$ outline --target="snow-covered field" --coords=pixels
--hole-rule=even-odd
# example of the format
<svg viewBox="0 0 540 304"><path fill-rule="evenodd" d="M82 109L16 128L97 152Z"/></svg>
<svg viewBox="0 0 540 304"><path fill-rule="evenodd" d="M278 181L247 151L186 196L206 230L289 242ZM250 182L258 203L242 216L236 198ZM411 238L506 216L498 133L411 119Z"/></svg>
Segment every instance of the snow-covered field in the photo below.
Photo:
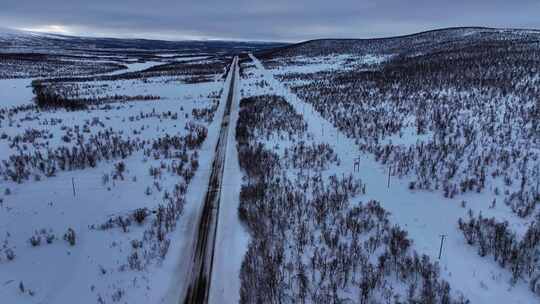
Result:
<svg viewBox="0 0 540 304"><path fill-rule="evenodd" d="M397 38L374 40L319 40L268 51L246 53L251 47L225 45L213 54L202 43L171 50L166 42L159 50L132 47L97 50L62 49L55 37L10 33L24 48L0 35L0 45L4 45L0 87L0 303L180 303L188 287L202 212L231 78L236 77L231 113L209 293L211 303L537 303L540 295L540 199L538 183L540 179L540 83L537 32L454 29ZM232 49L244 49L236 75L229 74ZM34 54L9 53L30 47Z"/></svg>
<svg viewBox="0 0 540 304"><path fill-rule="evenodd" d="M145 155L144 150L137 150L127 157L107 160L85 169L59 172L50 177L41 176L38 182L33 176L19 184L5 180L1 181L2 195L0 222L3 244L16 255L10 262L2 254L0 279L4 284L0 292L2 297L12 303L21 303L21 297L26 297L27 302L65 303L77 298L92 302L100 298L104 299L121 298L131 303L154 301L159 298L163 279L154 273L159 272L158 262L139 272L130 270L128 258L131 253L134 240L144 239L145 227L151 223L130 225L127 232L114 228L104 230L94 228L120 216L128 218L133 211L140 208L154 210L164 202L165 193L172 195L176 185L183 179L174 172L168 172L173 162L179 162L171 155L164 158L154 153ZM2 123L2 134L7 134L8 138L24 137L26 130L46 132L44 136L16 147L10 147L7 140L2 140L1 153L4 157L18 153L19 147L27 147L27 151L45 151L62 146L69 148L78 146L77 142L65 143L63 137L75 133L87 137L108 132L126 140L133 140L150 142L170 136L184 136L190 133L185 124L191 123L208 128L208 122L193 118L192 109L210 108L217 100L203 96L198 92L220 92L223 82L205 84L191 85L176 84L177 93L174 99L117 105L111 103L112 109L97 109L86 112L67 112L62 110L37 114L23 112L9 118L13 124ZM208 170L213 149L206 145L187 153L191 159L199 159L202 165L200 170ZM73 228L77 236L76 244L71 246L61 238L68 228ZM192 193L204 188L204 178L199 178L198 184L193 186ZM20 282L35 296L21 295L19 289ZM29 240L33 235L40 235L41 243L33 247ZM197 201L190 201L189 191L186 197L187 208L193 208ZM151 167L164 172L155 177L148 173ZM122 162L125 170L119 177L116 168ZM88 132L83 131L84 122L96 122L89 127ZM46 242L45 235L52 237L51 245Z"/></svg>
<svg viewBox="0 0 540 304"><path fill-rule="evenodd" d="M73 80L55 83L59 86L82 86L79 98L101 98L99 104L89 104L84 110L70 111L57 106L41 109L34 105L31 83L35 78L0 79L0 173L0 298L7 303L108 303L112 302L135 303L176 303L180 299L169 297L182 288L183 276L188 268L201 205L207 185L221 118L223 114L226 57L222 69L181 71L182 76L155 75L121 80L122 74L135 73L169 62L176 62L175 58L166 58L160 61L126 63L127 69L98 75L102 80L86 81ZM208 57L194 55L182 61L204 59ZM128 96L129 100L117 101L109 96ZM188 77L201 77L195 81L183 81ZM142 98L149 95L156 98Z"/></svg>
<svg viewBox="0 0 540 304"><path fill-rule="evenodd" d="M255 59L256 69L252 74L264 76L260 78L269 84L268 88L261 93L271 92L282 96L293 105L297 113L302 113L308 124L308 129L314 136L314 142L328 142L341 160L341 166L336 167L332 172L338 175L345 174L353 174L367 185L364 201L371 199L379 201L384 208L391 213L391 220L407 231L414 243L414 247L421 253L427 255L440 264L442 277L448 281L453 289L462 293L473 303L531 303L537 300L527 289L527 285L521 282L511 287L509 283L511 276L507 271L498 267L492 260L479 258L474 249L464 244L463 237L457 227L457 219L467 216L469 208L476 213L481 212L485 216L508 220L512 229L524 233L531 219L524 220L514 215L507 205L501 204L494 208L489 207L496 195L488 193L469 193L454 199L443 198L439 193L431 191L411 191L408 187L410 179L392 177L388 188L388 167L380 164L370 155L362 152L353 139L349 138L318 114L310 104L305 103L274 78L273 73L265 69L259 61ZM442 257L438 260L440 237L443 233L446 237ZM360 162L359 172L354 171L354 162ZM465 209L460 205L463 200L470 202ZM294 67L289 67L289 70L295 71Z"/></svg>
<svg viewBox="0 0 540 304"><path fill-rule="evenodd" d="M3 107L7 108L8 107L18 106L32 103L33 94L32 92L31 83L32 79L22 78L18 78L16 79L0 79L0 99Z"/></svg>
<svg viewBox="0 0 540 304"><path fill-rule="evenodd" d="M34 78L24 78L0 79L0 95L1 107L12 107L16 106L27 105L31 103L34 96L31 85L32 81L40 78L36 77ZM110 76L119 75L130 72L139 72L155 66L162 65L168 62L176 62L176 59L170 59L166 58L170 61L152 61L128 63L124 64L127 68L96 75L96 76L103 75ZM194 56L185 58L181 61L191 60L206 59L207 57ZM130 86L127 90L133 90ZM159 89L159 93L164 90Z"/></svg>
<svg viewBox="0 0 540 304"><path fill-rule="evenodd" d="M427 255L439 264L441 277L447 281L455 294L461 294L473 303L532 303L538 301L539 287L538 254L540 247L538 214L540 167L539 104L536 100L538 77L538 61L515 62L502 51L483 46L484 41L503 41L509 45L523 39L520 32L504 31L504 37L483 36L482 31L470 30L465 38L446 42L460 32L450 30L425 34L438 36L428 44L422 45L422 34L405 38L368 41L313 41L294 47L262 54L263 62L251 56L253 63L246 59L244 72L252 78L246 90L250 94L276 94L285 98L306 120L314 142L323 141L330 143L342 164L331 172L338 174L352 174L366 185L366 193L362 200L377 200L391 215L390 220L406 231L418 253ZM531 44L519 51L524 58L534 58L538 50L538 44ZM494 75L490 84L479 75ZM461 47L476 44L476 48L465 51ZM511 71L513 77L500 77Z"/></svg>

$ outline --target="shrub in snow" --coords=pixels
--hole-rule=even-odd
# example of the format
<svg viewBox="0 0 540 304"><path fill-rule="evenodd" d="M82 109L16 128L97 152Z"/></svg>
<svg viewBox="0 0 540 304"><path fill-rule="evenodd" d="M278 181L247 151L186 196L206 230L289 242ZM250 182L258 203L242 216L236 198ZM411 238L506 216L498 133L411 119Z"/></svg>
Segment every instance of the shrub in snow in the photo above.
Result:
<svg viewBox="0 0 540 304"><path fill-rule="evenodd" d="M150 187L148 185L145 191L145 194L148 196L152 194L152 191Z"/></svg>
<svg viewBox="0 0 540 304"><path fill-rule="evenodd" d="M213 121L214 115L218 108L220 102L214 101L211 106L207 108L195 109L192 110L192 115L195 119L207 122L208 123Z"/></svg>
<svg viewBox="0 0 540 304"><path fill-rule="evenodd" d="M139 259L139 255L137 251L134 251L128 258L128 263L131 270L141 271L143 268L141 260Z"/></svg>
<svg viewBox="0 0 540 304"><path fill-rule="evenodd" d="M133 217L138 224L142 224L144 221L148 213L146 208L138 208L140 209L136 209L133 213Z"/></svg>
<svg viewBox="0 0 540 304"><path fill-rule="evenodd" d="M125 293L124 290L120 289L117 289L112 295L111 297L114 303L115 302L120 302L122 298Z"/></svg>
<svg viewBox="0 0 540 304"><path fill-rule="evenodd" d="M142 241L136 240L132 240L131 244L133 249L143 248L142 247L143 244Z"/></svg>
<svg viewBox="0 0 540 304"><path fill-rule="evenodd" d="M47 244L51 244L54 241L55 237L53 234L50 234L46 235L46 240Z"/></svg>
<svg viewBox="0 0 540 304"><path fill-rule="evenodd" d="M128 232L128 228L131 224L131 222L129 218L127 217L125 218L121 216L118 216L117 218L117 222L120 227L122 228L123 232Z"/></svg>
<svg viewBox="0 0 540 304"><path fill-rule="evenodd" d="M123 174L125 172L126 166L124 162L122 161L121 161L115 164L115 173L113 177L114 179L119 178L122 180L124 179Z"/></svg>
<svg viewBox="0 0 540 304"><path fill-rule="evenodd" d="M14 260L15 256L15 254L13 250L9 248L5 250L5 254L8 261L10 261Z"/></svg>
<svg viewBox="0 0 540 304"><path fill-rule="evenodd" d="M102 183L104 186L107 185L110 179L109 174L105 173L104 175L103 173L102 179Z"/></svg>
<svg viewBox="0 0 540 304"><path fill-rule="evenodd" d="M538 274L532 279L531 280L529 284L530 290L538 296L540 296L540 274Z"/></svg>
<svg viewBox="0 0 540 304"><path fill-rule="evenodd" d="M29 241L32 246L35 247L39 246L41 243L41 236L37 234L36 234L31 237L30 237Z"/></svg>
<svg viewBox="0 0 540 304"><path fill-rule="evenodd" d="M67 232L64 235L64 240L68 242L71 245L69 246L74 246L76 242L76 236L75 232L72 228L68 228Z"/></svg>

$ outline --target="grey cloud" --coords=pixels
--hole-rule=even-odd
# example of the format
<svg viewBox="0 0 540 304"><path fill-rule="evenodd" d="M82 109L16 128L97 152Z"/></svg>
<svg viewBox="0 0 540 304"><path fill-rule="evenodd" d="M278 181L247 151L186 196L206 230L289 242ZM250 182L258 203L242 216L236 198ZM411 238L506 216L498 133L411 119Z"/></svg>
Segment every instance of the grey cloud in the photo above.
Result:
<svg viewBox="0 0 540 304"><path fill-rule="evenodd" d="M311 0L294 1L276 0L230 0L226 1L208 0L187 1L183 0L126 0L122 1L108 0L75 0L69 1L59 0L37 1L13 0L0 0L0 27L36 28L51 25L65 26L76 34L180 39L185 38L210 38L294 41L325 37L365 38L405 34L429 29L452 26L470 26L517 27L540 28L540 0L503 1L499 0L457 0L451 1L429 0L382 0L378 1L355 0L333 1Z"/></svg>

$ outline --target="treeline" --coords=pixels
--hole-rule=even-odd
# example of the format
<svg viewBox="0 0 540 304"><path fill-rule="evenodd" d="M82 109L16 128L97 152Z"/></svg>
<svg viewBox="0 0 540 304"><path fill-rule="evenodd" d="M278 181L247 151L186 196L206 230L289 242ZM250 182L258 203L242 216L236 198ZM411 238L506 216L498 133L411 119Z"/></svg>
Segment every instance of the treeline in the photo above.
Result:
<svg viewBox="0 0 540 304"><path fill-rule="evenodd" d="M48 54L32 53L4 53L0 55L0 79L19 78L54 77L73 77L81 75L92 75L113 72L127 67L119 63L103 62L101 58L88 57L64 56ZM81 60L83 58L86 60Z"/></svg>
<svg viewBox="0 0 540 304"><path fill-rule="evenodd" d="M80 97L76 95L76 91L74 94L70 95L63 91L58 90L55 86L46 85L41 81L35 79L32 83L33 92L35 96L34 100L39 109L50 109L61 108L72 111L88 109L89 106L94 105L100 105L110 103L134 101L139 101L158 100L162 97L155 95L137 95L133 96L121 95L108 95L97 97Z"/></svg>
<svg viewBox="0 0 540 304"><path fill-rule="evenodd" d="M270 64L280 64L274 61L293 60L299 57L311 58L316 57L328 57L345 54L349 54L357 56L379 54L395 56L396 55L414 56L427 52L434 53L443 52L449 48L458 49L464 49L475 48L479 45L490 45L501 49L538 47L539 33L535 31L512 29L508 30L468 27L433 30L415 34L378 39L322 39L309 41L280 48L262 51L257 54L258 58L264 59Z"/></svg>

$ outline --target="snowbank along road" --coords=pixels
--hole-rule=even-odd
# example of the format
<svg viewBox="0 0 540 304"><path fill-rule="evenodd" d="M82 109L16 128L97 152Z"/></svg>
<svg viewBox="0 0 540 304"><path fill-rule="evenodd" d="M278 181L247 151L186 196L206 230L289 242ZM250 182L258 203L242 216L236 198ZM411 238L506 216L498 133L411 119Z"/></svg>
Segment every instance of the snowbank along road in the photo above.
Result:
<svg viewBox="0 0 540 304"><path fill-rule="evenodd" d="M189 278L187 278L188 288L183 303L207 303L210 287L215 245L220 202L220 197L223 179L223 175L228 141L228 133L231 109L234 97L235 78L238 59L239 58L235 57L229 71L231 73L229 90L222 122L218 141L216 147L211 173L202 213L198 227L197 238L194 249L195 253L193 263L193 267Z"/></svg>

